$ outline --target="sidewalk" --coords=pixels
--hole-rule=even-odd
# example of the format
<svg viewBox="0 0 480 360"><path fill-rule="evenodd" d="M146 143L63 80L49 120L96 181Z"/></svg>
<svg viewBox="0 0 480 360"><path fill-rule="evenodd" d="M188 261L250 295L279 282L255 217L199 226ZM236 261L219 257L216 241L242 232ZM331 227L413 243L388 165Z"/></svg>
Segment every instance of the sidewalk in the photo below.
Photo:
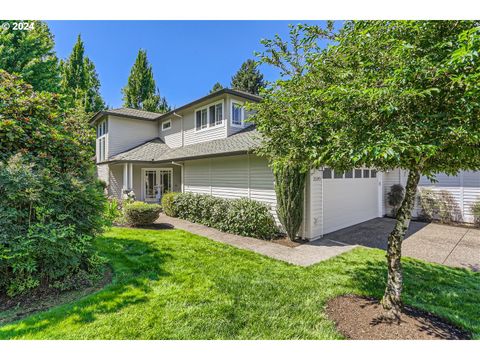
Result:
<svg viewBox="0 0 480 360"><path fill-rule="evenodd" d="M162 213L156 222L160 224L169 224L175 228L187 231L197 235L207 237L213 240L234 246L243 249L250 250L269 257L296 265L303 266L309 266L338 255L350 250L356 247L356 245L346 245L335 241L323 239L315 241L292 248L263 240L231 234L225 233L215 229L202 225L176 218L169 217Z"/></svg>

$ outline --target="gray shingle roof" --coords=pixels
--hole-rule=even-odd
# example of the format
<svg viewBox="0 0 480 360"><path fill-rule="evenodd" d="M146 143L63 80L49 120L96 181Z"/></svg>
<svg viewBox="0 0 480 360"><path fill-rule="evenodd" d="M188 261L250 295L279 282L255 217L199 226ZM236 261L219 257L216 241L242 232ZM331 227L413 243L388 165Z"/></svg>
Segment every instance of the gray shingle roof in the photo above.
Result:
<svg viewBox="0 0 480 360"><path fill-rule="evenodd" d="M259 146L261 141L260 135L255 129L253 125L237 133L226 138L209 141L190 145L178 148L170 148L159 138L150 141L125 152L116 155L110 158L109 161L144 161L148 162L155 161L155 162L181 160L222 155L222 154L241 153L245 153L250 151Z"/></svg>
<svg viewBox="0 0 480 360"><path fill-rule="evenodd" d="M151 112L142 110L127 108L120 108L116 109L110 109L105 111L106 113L122 115L123 116L142 118L149 120L154 120L158 118L158 117L162 115L161 113Z"/></svg>

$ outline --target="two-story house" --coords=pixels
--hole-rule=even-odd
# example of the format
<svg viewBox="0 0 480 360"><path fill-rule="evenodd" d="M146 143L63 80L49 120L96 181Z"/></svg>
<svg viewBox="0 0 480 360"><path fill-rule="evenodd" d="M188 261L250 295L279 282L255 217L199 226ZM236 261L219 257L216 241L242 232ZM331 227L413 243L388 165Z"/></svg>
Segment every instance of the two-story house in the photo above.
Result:
<svg viewBox="0 0 480 360"><path fill-rule="evenodd" d="M253 150L260 144L260 135L248 121L249 113L244 109L245 102L259 102L260 97L237 90L222 89L164 114L155 113L125 108L98 112L90 122L97 127L97 175L106 182L109 195L121 198L124 192L133 191L138 200L149 202L158 202L164 192L193 192L228 198L246 197L269 204L275 216L276 197L274 190L274 178L266 160L255 155ZM384 215L389 210L385 200L391 184L406 182L406 173L397 169L382 174L374 169L361 168L340 172L325 168L310 171L307 183L305 198L305 216L300 236L313 240L333 231ZM465 173L455 177L441 177L437 187L459 185L454 190L471 201L480 195L480 173ZM472 218L467 203L462 204L466 219ZM422 179L422 186L433 186L426 179ZM468 184L468 188L464 187L464 178Z"/></svg>

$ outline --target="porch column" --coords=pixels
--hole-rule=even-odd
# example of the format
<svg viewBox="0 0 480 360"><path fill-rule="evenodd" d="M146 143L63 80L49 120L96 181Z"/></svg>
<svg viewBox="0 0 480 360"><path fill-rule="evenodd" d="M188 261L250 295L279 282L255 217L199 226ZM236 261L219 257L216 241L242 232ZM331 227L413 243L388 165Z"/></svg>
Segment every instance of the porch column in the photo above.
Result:
<svg viewBox="0 0 480 360"><path fill-rule="evenodd" d="M122 188L123 190L127 190L128 188L128 165L129 164L125 163L123 165L123 184Z"/></svg>
<svg viewBox="0 0 480 360"><path fill-rule="evenodd" d="M128 163L129 167L128 186L129 190L133 190L133 165L132 163Z"/></svg>

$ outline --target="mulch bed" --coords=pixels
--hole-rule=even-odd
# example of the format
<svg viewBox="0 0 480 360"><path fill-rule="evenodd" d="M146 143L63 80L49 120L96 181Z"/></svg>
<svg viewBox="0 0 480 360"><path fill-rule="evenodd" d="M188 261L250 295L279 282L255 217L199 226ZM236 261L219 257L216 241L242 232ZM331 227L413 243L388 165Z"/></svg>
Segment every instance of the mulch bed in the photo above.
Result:
<svg viewBox="0 0 480 360"><path fill-rule="evenodd" d="M111 269L107 267L102 278L96 283L91 286L87 286L83 288L64 292L58 290L50 287L40 287L27 295L11 298L4 294L0 293L0 324L19 320L34 313L47 310L50 308L70 302L100 290L112 281L113 274Z"/></svg>
<svg viewBox="0 0 480 360"><path fill-rule="evenodd" d="M296 241L291 241L288 237L284 236L285 237L279 237L271 240L272 243L274 243L285 246L293 248L299 246L308 242L308 240L300 239L294 240Z"/></svg>
<svg viewBox="0 0 480 360"><path fill-rule="evenodd" d="M336 323L337 330L349 339L360 340L459 340L470 339L470 334L463 330L430 313L409 307L405 307L400 322L392 322L385 318L383 308L376 299L367 298L353 295L345 295L334 298L327 303L327 313L330 319Z"/></svg>

